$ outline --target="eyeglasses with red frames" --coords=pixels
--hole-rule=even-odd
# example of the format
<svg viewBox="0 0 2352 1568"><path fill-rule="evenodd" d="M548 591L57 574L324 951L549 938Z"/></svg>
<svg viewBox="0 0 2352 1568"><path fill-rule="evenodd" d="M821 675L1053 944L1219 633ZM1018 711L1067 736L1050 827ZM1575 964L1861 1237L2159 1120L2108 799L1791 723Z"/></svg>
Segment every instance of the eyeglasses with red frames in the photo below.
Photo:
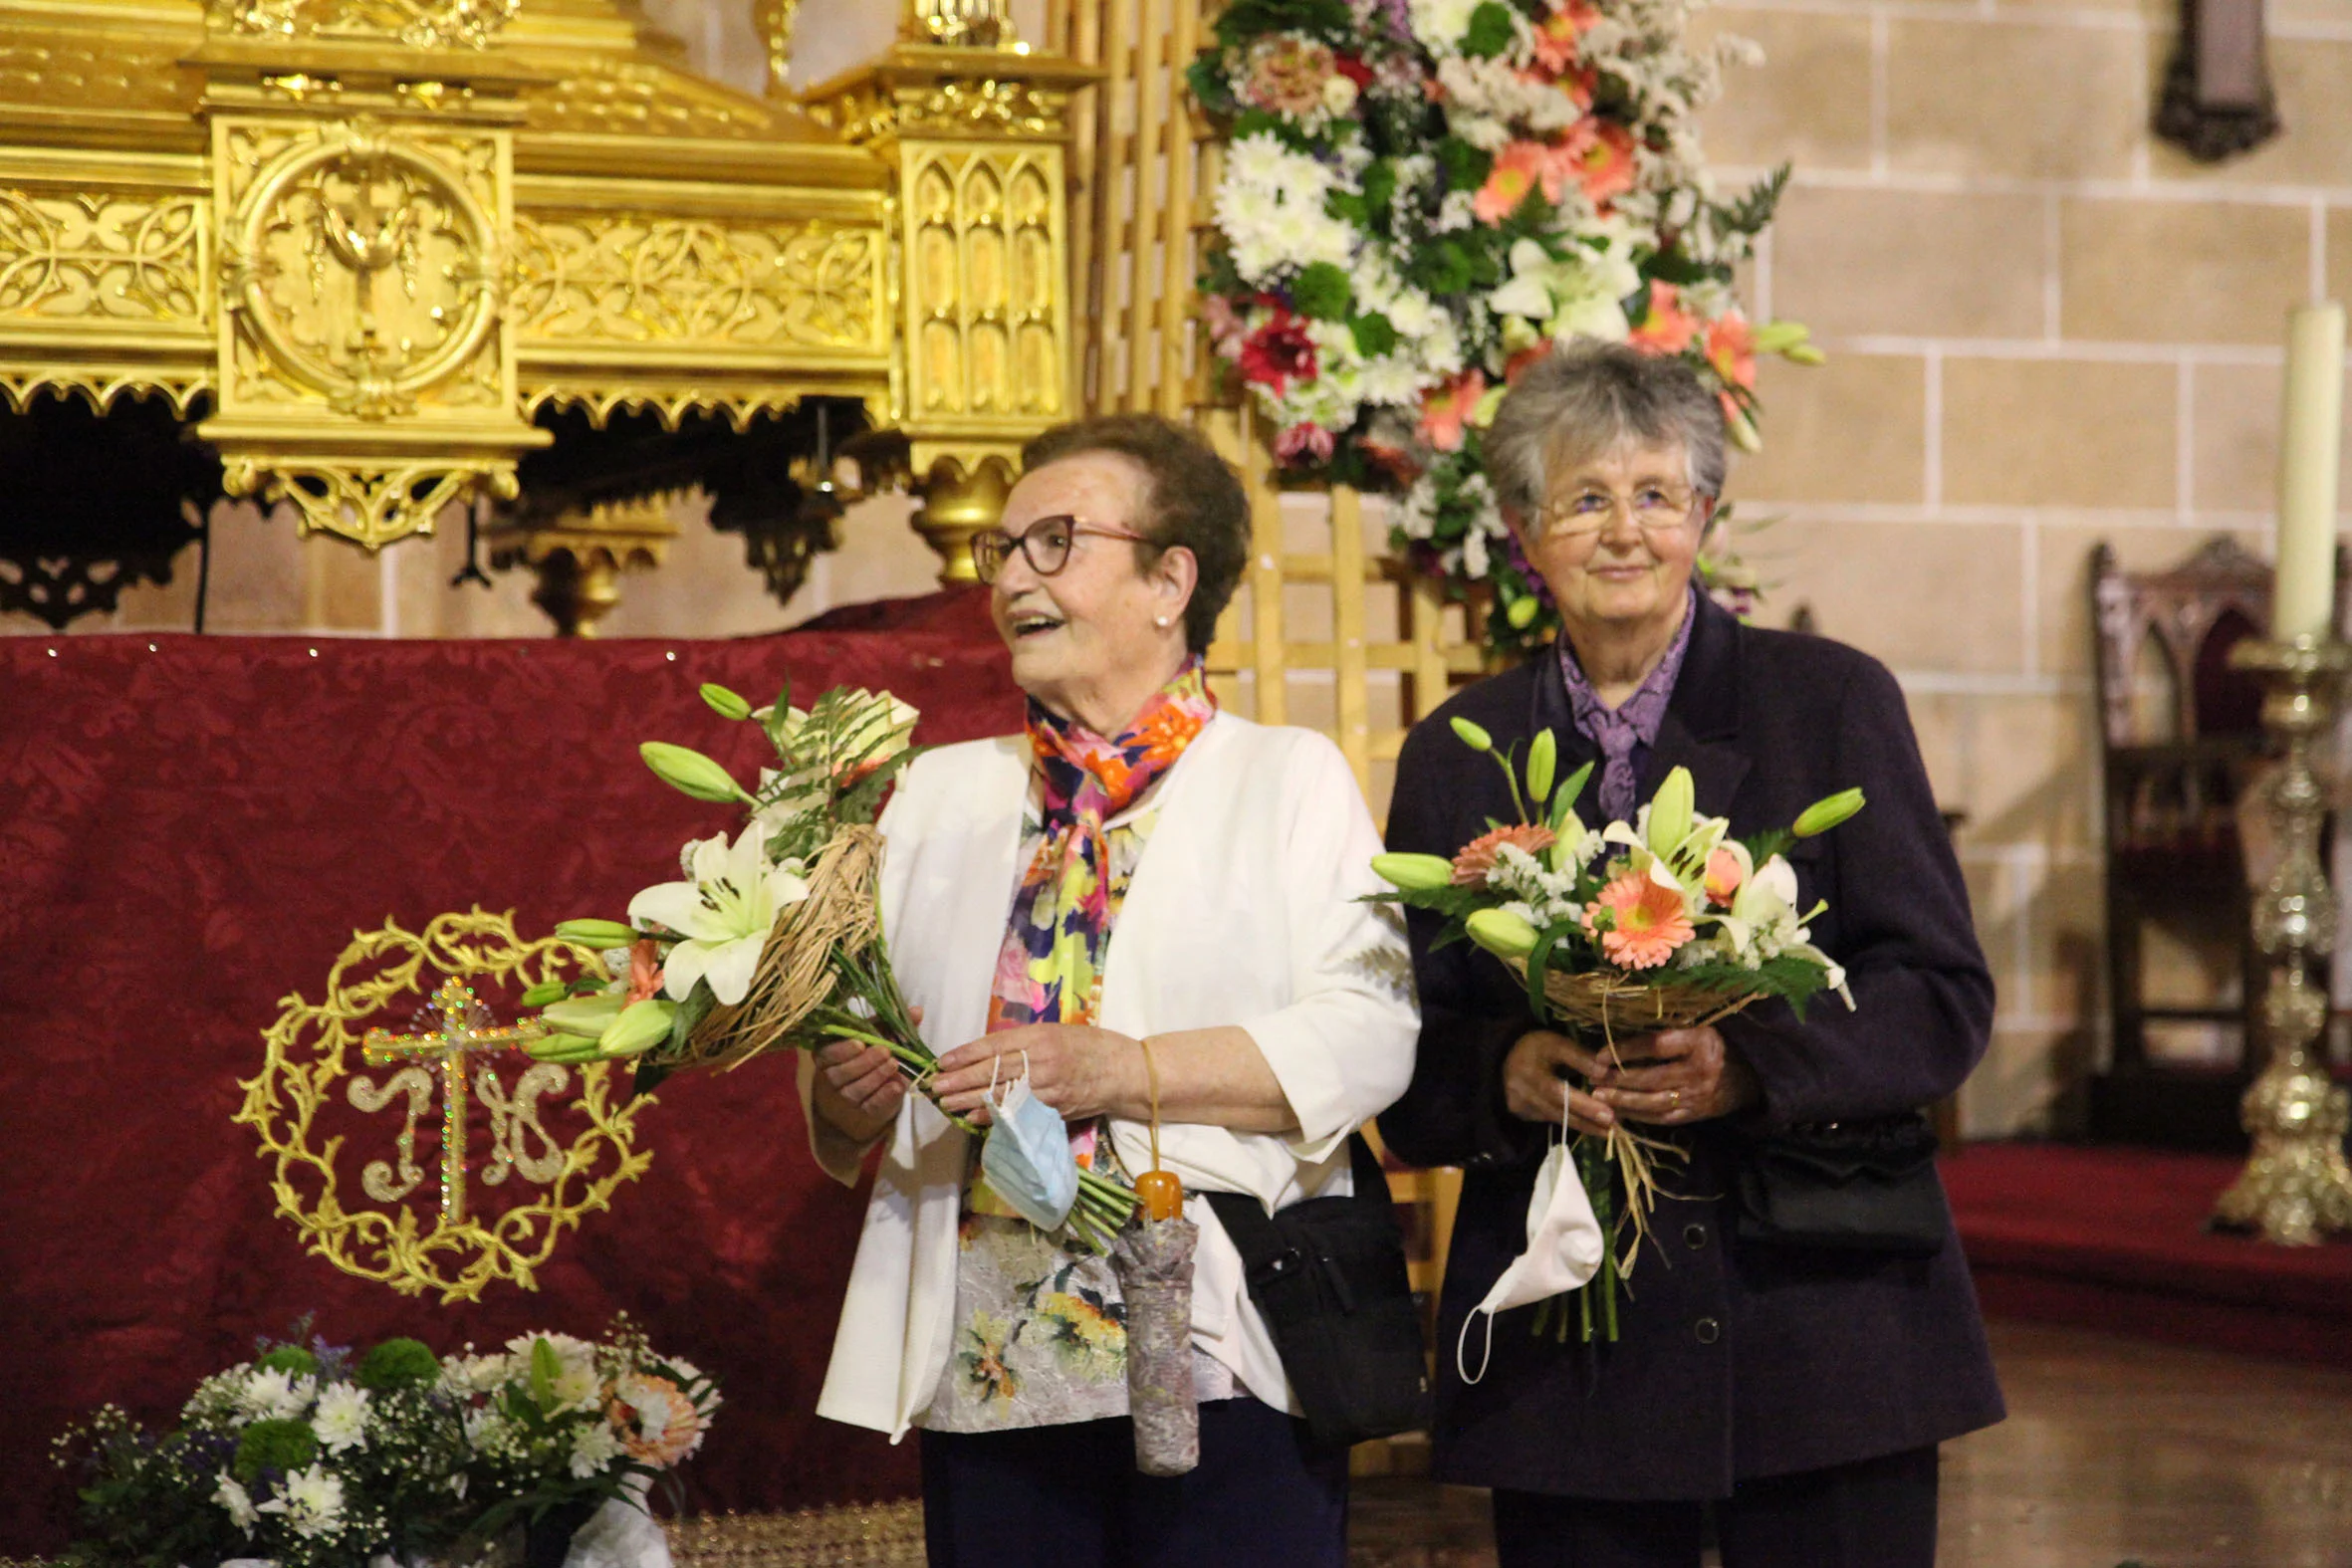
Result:
<svg viewBox="0 0 2352 1568"><path fill-rule="evenodd" d="M997 530L974 535L968 548L980 583L992 584L1016 551L1023 555L1032 570L1042 577L1055 575L1066 567L1076 537L1089 536L1149 544L1148 537L1131 531L1088 525L1071 515L1054 515L1035 520L1018 537Z"/></svg>

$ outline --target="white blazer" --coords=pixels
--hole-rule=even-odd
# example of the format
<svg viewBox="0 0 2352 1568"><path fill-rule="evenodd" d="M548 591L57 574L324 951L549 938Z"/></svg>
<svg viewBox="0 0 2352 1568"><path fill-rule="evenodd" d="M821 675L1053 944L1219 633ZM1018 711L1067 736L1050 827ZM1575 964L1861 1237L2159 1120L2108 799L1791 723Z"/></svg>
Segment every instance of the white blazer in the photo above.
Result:
<svg viewBox="0 0 2352 1568"><path fill-rule="evenodd" d="M1275 1209L1313 1196L1350 1191L1344 1136L1399 1097L1410 1080L1419 1021L1404 939L1385 909L1355 901L1381 887L1368 864L1381 845L1354 780L1336 747L1314 731L1262 727L1222 712L1197 736L1156 791L1157 818L1113 930L1102 977L1100 1025L1135 1037L1235 1023L1258 1043L1300 1123L1295 1137L1260 1136L1202 1124L1162 1125L1161 1163L1181 1177L1202 1235L1196 1263L1193 1339L1262 1401L1295 1411L1274 1344L1248 1296L1241 1259L1199 1192L1248 1192ZM924 1008L923 1036L940 1053L984 1034L994 973L1022 867L1018 863L1032 757L1026 736L960 744L923 755L906 771L880 823L888 844L879 893L891 957L908 1001ZM920 1095L909 1095L886 1139L818 1414L901 1438L932 1399L951 1352L959 1212L970 1141ZM812 1142L826 1171L854 1185L863 1153L811 1115ZM1114 1118L1110 1135L1127 1170L1149 1168L1148 1127ZM806 1105L814 1067L804 1058L801 1077Z"/></svg>

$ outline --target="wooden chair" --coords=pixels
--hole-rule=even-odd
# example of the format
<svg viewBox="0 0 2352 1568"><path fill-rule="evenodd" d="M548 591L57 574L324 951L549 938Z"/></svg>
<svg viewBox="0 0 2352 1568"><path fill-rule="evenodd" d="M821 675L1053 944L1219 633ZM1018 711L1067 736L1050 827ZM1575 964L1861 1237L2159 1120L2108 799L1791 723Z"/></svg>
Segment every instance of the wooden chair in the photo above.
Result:
<svg viewBox="0 0 2352 1568"><path fill-rule="evenodd" d="M2250 942L2248 889L2236 817L2238 798L2261 753L2260 684L2228 664L2231 648L2268 624L2273 569L2228 538L2215 538L2176 566L2150 573L2126 573L2106 543L2094 549L2091 573L2104 798L2105 893L2111 1060L2091 1082L2090 1129L2094 1138L2188 1146L2229 1146L2238 1141L2234 1109L2246 1080L2261 971ZM2200 1004L2151 1002L2146 952L2151 927L2159 927L2237 982ZM2149 1047L2150 1024L2203 1023L2234 1031L2240 1043L2231 1060L2169 1063Z"/></svg>

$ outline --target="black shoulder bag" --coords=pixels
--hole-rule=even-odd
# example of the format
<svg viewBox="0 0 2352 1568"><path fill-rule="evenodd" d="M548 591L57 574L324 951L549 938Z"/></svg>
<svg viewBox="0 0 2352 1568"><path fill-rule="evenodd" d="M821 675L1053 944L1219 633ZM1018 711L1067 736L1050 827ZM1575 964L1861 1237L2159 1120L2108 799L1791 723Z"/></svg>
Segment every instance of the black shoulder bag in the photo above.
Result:
<svg viewBox="0 0 2352 1568"><path fill-rule="evenodd" d="M1272 1214L1253 1196L1213 1192L1204 1194L1244 1261L1249 1292L1273 1336L1294 1393L1317 1442L1344 1446L1427 1427L1430 1417L1427 1365L1419 1315L1410 1290L1402 1239L1383 1172L1360 1133L1350 1136L1354 1194L1306 1200Z"/></svg>
<svg viewBox="0 0 2352 1568"><path fill-rule="evenodd" d="M1939 1141L1924 1117L1916 1112L1862 1120L1813 1124L1744 1140L1738 1178L1738 1235L1764 1244L1910 1257L1930 1257L1942 1248L1950 1232L1949 1213L1934 1163Z"/></svg>

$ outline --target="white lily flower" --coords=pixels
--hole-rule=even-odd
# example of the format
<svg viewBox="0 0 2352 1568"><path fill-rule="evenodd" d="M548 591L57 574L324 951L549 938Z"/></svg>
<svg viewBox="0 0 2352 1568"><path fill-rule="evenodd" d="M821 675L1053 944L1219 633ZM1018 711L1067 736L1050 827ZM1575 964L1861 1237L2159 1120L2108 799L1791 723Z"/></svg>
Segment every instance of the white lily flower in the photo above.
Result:
<svg viewBox="0 0 2352 1568"><path fill-rule="evenodd" d="M784 910L807 899L810 889L795 861L771 867L767 853L770 828L754 819L730 846L724 834L689 844L689 880L655 885L634 896L627 911L633 924L659 924L685 936L664 961L665 988L672 999L683 1001L697 980L707 980L718 1002L732 1006L744 1001L766 940Z"/></svg>

